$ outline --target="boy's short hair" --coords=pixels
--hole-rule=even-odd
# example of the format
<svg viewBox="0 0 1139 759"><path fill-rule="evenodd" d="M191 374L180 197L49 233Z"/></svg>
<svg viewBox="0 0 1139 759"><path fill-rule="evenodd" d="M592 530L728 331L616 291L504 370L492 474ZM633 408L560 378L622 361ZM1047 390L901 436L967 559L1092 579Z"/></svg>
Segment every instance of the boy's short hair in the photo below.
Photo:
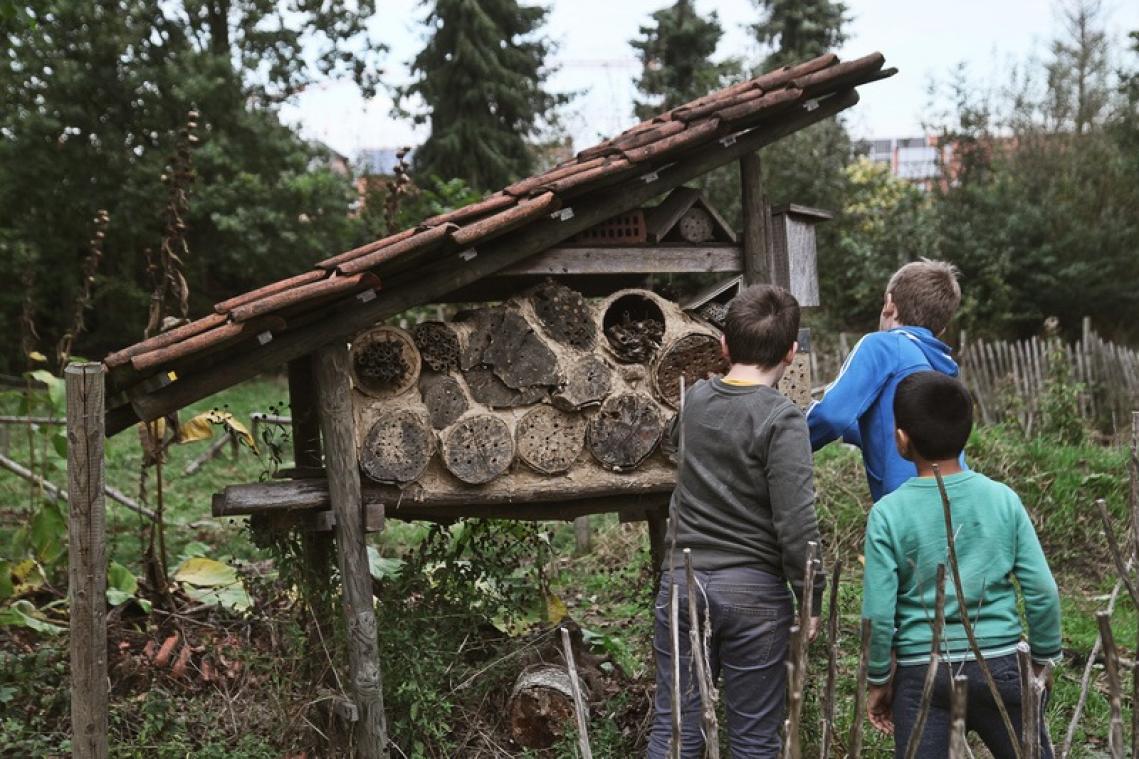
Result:
<svg viewBox="0 0 1139 759"><path fill-rule="evenodd" d="M926 460L934 461L958 458L965 445L973 427L973 402L968 390L960 381L938 371L921 371L905 377L897 386L894 399L895 426L907 433L914 448Z"/></svg>
<svg viewBox="0 0 1139 759"><path fill-rule="evenodd" d="M731 362L742 364L753 364L765 369L777 366L792 347L797 339L800 320L800 308L796 299L786 290L780 287L764 284L756 284L743 289L730 303L724 322L724 333Z"/></svg>
<svg viewBox="0 0 1139 759"><path fill-rule="evenodd" d="M945 330L961 302L961 291L958 282L959 271L952 263L923 259L903 266L892 275L886 289L897 309L898 321L905 325L924 327L937 335Z"/></svg>

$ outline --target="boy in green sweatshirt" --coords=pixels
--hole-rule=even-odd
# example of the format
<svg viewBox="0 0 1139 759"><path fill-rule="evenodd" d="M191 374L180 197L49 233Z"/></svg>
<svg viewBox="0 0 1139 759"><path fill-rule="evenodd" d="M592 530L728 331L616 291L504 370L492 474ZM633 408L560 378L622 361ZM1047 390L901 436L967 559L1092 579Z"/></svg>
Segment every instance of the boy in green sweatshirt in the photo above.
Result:
<svg viewBox="0 0 1139 759"><path fill-rule="evenodd" d="M968 613L980 647L1017 733L1021 731L1021 691L1015 650L1022 634L1014 576L1023 594L1032 657L1038 671L1048 662L1057 660L1061 651L1059 594L1031 521L1015 492L977 472L960 469L959 458L972 429L972 399L961 382L935 371L908 375L899 385L894 401L897 448L916 465L917 475L877 502L870 513L865 541L863 616L871 621L868 712L874 727L895 736L895 758L903 758L920 706L923 682L930 659L938 564L946 565L945 623L941 641L941 667L935 683L931 707L916 755L923 757L947 756L951 674L968 676L967 729L976 732L997 759L1016 756L1008 734L970 647L961 620ZM949 566L943 506L933 471L934 463L940 468L950 502L957 557L965 598L961 605L953 588ZM1041 740L1045 759L1053 757L1041 720Z"/></svg>

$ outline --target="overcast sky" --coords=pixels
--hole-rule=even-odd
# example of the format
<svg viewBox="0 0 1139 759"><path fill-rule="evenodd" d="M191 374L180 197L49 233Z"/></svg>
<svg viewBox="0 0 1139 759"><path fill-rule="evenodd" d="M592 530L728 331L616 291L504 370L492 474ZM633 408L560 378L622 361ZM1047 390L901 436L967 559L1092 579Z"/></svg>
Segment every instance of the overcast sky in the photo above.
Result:
<svg viewBox="0 0 1139 759"><path fill-rule="evenodd" d="M1057 5L1049 0L957 0L953 3L906 0L849 0L848 42L838 53L846 60L877 50L884 52L887 65L900 68L897 76L862 88L862 100L847 116L847 124L856 137L918 136L930 82L963 61L977 78L1002 81L1010 65L1044 54L1059 23ZM564 114L564 123L579 150L636 122L630 111L639 67L629 42L654 10L671 3L667 0L547 0L551 9L547 32L559 45L555 60L561 67L548 83L552 90L581 92ZM426 130L391 116L391 99L385 93L366 103L352 84L339 81L308 90L282 112L287 121L300 124L304 135L318 139L353 158L363 148L421 143ZM380 0L381 10L372 33L392 48L386 60L386 84L401 84L407 80L407 63L423 45L423 8L419 0ZM695 0L701 14L716 10L725 32L716 57L739 56L756 61L762 52L744 27L758 18L753 0ZM1139 29L1139 0L1104 0L1108 30L1121 46L1128 30Z"/></svg>

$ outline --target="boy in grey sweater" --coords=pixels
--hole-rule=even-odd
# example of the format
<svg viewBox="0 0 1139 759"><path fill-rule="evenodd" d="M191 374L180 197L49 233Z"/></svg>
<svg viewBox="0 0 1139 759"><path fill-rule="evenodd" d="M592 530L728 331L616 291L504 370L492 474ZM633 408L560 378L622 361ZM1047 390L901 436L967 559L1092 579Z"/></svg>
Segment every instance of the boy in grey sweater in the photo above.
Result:
<svg viewBox="0 0 1139 759"><path fill-rule="evenodd" d="M805 416L775 388L797 350L799 305L785 289L757 284L742 291L729 305L722 347L732 369L724 376L696 383L686 395L683 414L670 429L673 446L678 446L683 426L683 448L671 510L676 532L676 552L665 559L659 597L656 602L654 643L657 672L654 722L647 755L652 759L667 757L671 734L670 722L672 674L668 597L675 572L681 598L688 597L681 553L687 547L693 552L699 615L710 614L712 634L708 654L713 675L721 675L733 758L779 756L779 729L784 712L785 660L793 618L793 597L801 601L808 541L819 541L814 502L812 455ZM681 674L682 757L702 756L699 694L689 651L687 602L679 604ZM812 609L819 610L825 579L818 573ZM815 616L808 634L813 639L819 624Z"/></svg>

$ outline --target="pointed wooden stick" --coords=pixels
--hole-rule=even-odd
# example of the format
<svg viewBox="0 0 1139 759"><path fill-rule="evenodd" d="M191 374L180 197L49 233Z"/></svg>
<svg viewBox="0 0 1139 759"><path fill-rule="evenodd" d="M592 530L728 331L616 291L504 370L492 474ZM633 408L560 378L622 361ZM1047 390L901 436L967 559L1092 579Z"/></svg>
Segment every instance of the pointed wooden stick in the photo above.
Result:
<svg viewBox="0 0 1139 759"><path fill-rule="evenodd" d="M948 556L960 618L973 654L980 669L1009 736L1011 746L1017 759L1021 759L1019 738L985 659L980 649L970 618L965 594L957 560L950 502L939 467L935 462L931 465L942 501L948 549Z"/></svg>
<svg viewBox="0 0 1139 759"><path fill-rule="evenodd" d="M582 759L592 759L592 753L588 733L588 715L580 684L570 639L570 634L566 627L561 627L561 634L562 644L573 696L580 754Z"/></svg>
<svg viewBox="0 0 1139 759"><path fill-rule="evenodd" d="M690 648L701 699L706 759L719 759L719 738L713 686L709 669L706 662L700 628L696 596L696 582L693 567L691 549L686 547L683 551L685 564L689 617L689 632Z"/></svg>
<svg viewBox="0 0 1139 759"><path fill-rule="evenodd" d="M1122 552L1116 538L1115 532L1111 524L1111 519L1104 499L1100 498L1095 501L1104 529L1110 554L1120 578L1128 592L1136 609L1139 609L1139 593L1132 579L1131 572L1125 563Z"/></svg>
<svg viewBox="0 0 1139 759"><path fill-rule="evenodd" d="M949 740L949 759L970 759L970 753L966 736L966 718L967 708L968 678L963 675L958 675L953 680L951 694L951 726Z"/></svg>
<svg viewBox="0 0 1139 759"><path fill-rule="evenodd" d="M674 569L671 573L670 596L670 636L672 679L671 688L671 723L672 727L670 743L670 756L674 759L680 759L682 739L682 719L680 669L679 622L679 599L678 586Z"/></svg>
<svg viewBox="0 0 1139 759"><path fill-rule="evenodd" d="M946 568L944 564L938 564L936 578L935 613L931 641L931 654L921 696L921 700L918 713L906 747L905 759L915 759L931 706L934 685L941 659L940 644L944 621Z"/></svg>
<svg viewBox="0 0 1139 759"><path fill-rule="evenodd" d="M856 685L853 720L851 726L848 744L848 759L860 759L863 735L863 724L866 700L869 654L871 635L871 620L862 618L861 625L861 646Z"/></svg>
<svg viewBox="0 0 1139 759"><path fill-rule="evenodd" d="M1120 680L1118 655L1110 623L1110 617L1105 611L1095 613L1100 632L1100 637L1103 642L1105 668L1108 681L1110 712L1108 743L1109 752L1112 759L1122 759L1123 753L1122 685Z"/></svg>
<svg viewBox="0 0 1139 759"><path fill-rule="evenodd" d="M1021 707L1022 729L1021 748L1023 759L1040 759L1040 704L1037 699L1036 677L1033 666L1029 645L1023 640L1017 644L1017 656L1021 690Z"/></svg>
<svg viewBox="0 0 1139 759"><path fill-rule="evenodd" d="M828 600L828 621L827 626L828 648L827 669L822 718L822 738L820 746L820 759L828 759L834 732L835 702L835 694L838 664L838 595L839 581L842 570L842 559L838 557L833 564Z"/></svg>
<svg viewBox="0 0 1139 759"><path fill-rule="evenodd" d="M800 759L801 754L800 733L800 725L806 678L808 648L810 643L810 621L813 615L814 580L818 563L815 557L818 544L812 541L807 543L807 554L804 568L802 592L800 603L798 629L797 634L793 635L790 656L789 678L790 696L786 723L783 756L787 759Z"/></svg>

